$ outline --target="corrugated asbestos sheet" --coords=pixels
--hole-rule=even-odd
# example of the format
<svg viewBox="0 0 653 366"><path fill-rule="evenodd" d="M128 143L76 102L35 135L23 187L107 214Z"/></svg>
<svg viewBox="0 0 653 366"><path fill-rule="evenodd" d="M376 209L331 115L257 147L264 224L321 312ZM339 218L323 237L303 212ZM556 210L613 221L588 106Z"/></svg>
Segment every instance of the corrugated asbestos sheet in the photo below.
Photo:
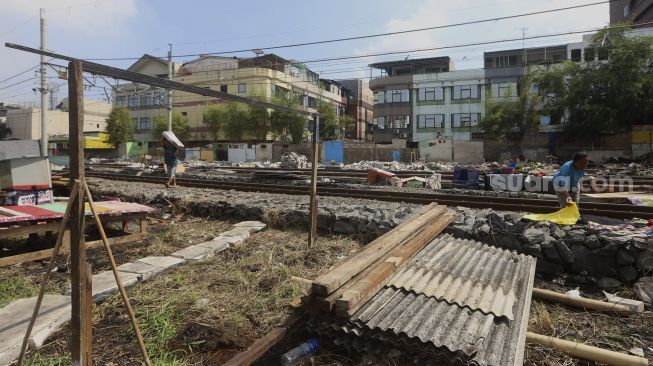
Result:
<svg viewBox="0 0 653 366"><path fill-rule="evenodd" d="M400 272L388 283L395 288L401 288L451 303L499 316L505 316L512 320L514 315L512 310L516 299L514 286L518 279L517 274L526 272L530 263L525 256L472 241L456 239L448 235L443 235L433 241L425 248Z"/></svg>
<svg viewBox="0 0 653 366"><path fill-rule="evenodd" d="M535 265L534 258L487 246L474 241L460 240L444 235L434 240L411 260L405 268L391 279L391 284L383 288L349 320L340 320L329 317L315 317L309 323L309 329L348 348L375 356L382 360L393 359L425 365L522 365Z"/></svg>

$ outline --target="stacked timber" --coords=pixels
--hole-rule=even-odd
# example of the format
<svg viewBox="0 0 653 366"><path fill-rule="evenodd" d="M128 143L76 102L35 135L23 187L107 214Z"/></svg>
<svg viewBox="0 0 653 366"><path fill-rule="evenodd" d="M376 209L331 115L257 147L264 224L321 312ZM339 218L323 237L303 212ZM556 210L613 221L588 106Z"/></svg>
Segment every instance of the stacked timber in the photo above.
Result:
<svg viewBox="0 0 653 366"><path fill-rule="evenodd" d="M424 207L415 214L405 220L398 226L366 246L362 250L336 265L332 270L313 281L311 288L311 294L304 299L305 309L311 313L334 314L339 317L348 318L383 288L394 273L402 269L414 255L420 251L446 228L453 220L454 214L444 206L433 203Z"/></svg>

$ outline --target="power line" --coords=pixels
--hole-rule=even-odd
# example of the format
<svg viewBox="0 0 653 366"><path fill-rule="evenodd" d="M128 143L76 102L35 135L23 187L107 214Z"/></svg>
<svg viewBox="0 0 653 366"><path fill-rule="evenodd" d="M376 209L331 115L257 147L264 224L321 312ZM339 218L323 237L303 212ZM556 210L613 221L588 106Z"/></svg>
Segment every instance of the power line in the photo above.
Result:
<svg viewBox="0 0 653 366"><path fill-rule="evenodd" d="M492 22L529 16L545 14L555 12L570 10L605 4L618 0L605 0L598 2L590 3L559 8L539 11L492 18L456 23L445 25L428 27L399 31L373 34L309 42L263 47L254 47L246 49L206 53L202 53L202 55L219 55L237 53L249 52L253 49L267 50L289 48L305 46L348 41L381 37L418 32L448 28L483 23ZM141 57L123 57L121 58L93 58L85 59L91 61L107 61L130 60L137 60ZM200 54L186 54L182 55L173 55L174 58L189 57L195 57Z"/></svg>
<svg viewBox="0 0 653 366"><path fill-rule="evenodd" d="M0 88L0 91L10 88L14 86L22 84L29 81L33 81L34 79L34 77L30 77L32 78L25 79L23 80L7 86Z"/></svg>
<svg viewBox="0 0 653 366"><path fill-rule="evenodd" d="M36 65L26 70L13 75L0 81L0 84L12 79L16 77L24 74L39 67L41 65Z"/></svg>

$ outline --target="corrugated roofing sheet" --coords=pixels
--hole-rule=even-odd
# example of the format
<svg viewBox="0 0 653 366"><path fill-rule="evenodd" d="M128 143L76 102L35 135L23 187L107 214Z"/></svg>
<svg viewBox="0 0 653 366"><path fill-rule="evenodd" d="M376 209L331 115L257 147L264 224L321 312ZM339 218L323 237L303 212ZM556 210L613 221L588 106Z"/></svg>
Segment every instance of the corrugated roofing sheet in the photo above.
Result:
<svg viewBox="0 0 653 366"><path fill-rule="evenodd" d="M446 235L436 239L411 260L404 271L391 280L401 279L411 290L390 285L383 288L345 323L331 317L313 321L315 331L347 346L386 358L399 354L421 364L467 364L504 366L522 364L535 264L534 258L483 245L477 242L458 240ZM482 311L480 305L486 304L496 311ZM436 357L439 361L424 363L430 357ZM442 300L427 294L442 294ZM490 295L503 298L490 301ZM504 314L512 314L511 319ZM447 276L437 275L445 272ZM451 355L443 358L442 354Z"/></svg>
<svg viewBox="0 0 653 366"><path fill-rule="evenodd" d="M530 264L526 256L486 245L473 241L456 239L449 235L442 235L434 240L411 260L407 266L390 280L389 285L422 294L472 309L514 319L513 308L516 299L514 289L515 284L518 279L517 274L522 273Z"/></svg>

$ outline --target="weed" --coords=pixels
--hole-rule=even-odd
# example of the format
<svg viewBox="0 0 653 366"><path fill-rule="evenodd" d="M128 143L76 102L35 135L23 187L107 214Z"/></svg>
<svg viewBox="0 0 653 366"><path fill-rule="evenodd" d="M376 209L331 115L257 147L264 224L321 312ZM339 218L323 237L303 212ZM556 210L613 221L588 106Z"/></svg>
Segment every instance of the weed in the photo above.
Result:
<svg viewBox="0 0 653 366"><path fill-rule="evenodd" d="M39 353L34 353L36 354L26 356L24 364L32 366L67 366L71 364L71 359L69 355L65 356L55 356L43 355Z"/></svg>
<svg viewBox="0 0 653 366"><path fill-rule="evenodd" d="M4 278L0 278L0 308L18 299L34 296L38 293L38 286L29 279L20 275L10 276Z"/></svg>

